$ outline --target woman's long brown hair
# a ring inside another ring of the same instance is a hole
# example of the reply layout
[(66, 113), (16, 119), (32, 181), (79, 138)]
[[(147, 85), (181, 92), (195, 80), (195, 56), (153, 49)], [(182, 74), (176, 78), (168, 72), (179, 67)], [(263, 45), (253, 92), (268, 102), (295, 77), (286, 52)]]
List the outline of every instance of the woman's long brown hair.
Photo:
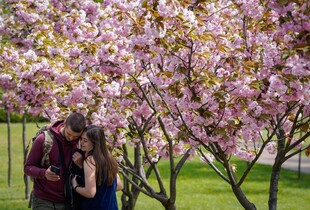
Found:
[(86, 132), (86, 135), (89, 140), (93, 143), (93, 150), (88, 154), (93, 156), (96, 166), (96, 182), (99, 187), (103, 182), (107, 181), (108, 186), (111, 186), (118, 172), (118, 164), (114, 158), (108, 150), (106, 144), (106, 140), (103, 128), (94, 125), (90, 125), (85, 128), (84, 132)]

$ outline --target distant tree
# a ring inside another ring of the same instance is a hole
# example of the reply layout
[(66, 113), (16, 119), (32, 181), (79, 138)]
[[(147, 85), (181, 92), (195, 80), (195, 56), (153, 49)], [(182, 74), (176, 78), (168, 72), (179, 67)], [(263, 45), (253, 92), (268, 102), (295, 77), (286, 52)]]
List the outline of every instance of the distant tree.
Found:
[[(23, 158), (24, 163), (25, 163), (27, 155), (27, 146), (30, 146), (26, 144), (28, 143), (26, 142), (28, 142), (26, 136), (26, 125), (27, 121), (25, 113), (23, 116), (22, 127), (22, 140), (23, 144), (24, 160)], [(30, 177), (24, 174), (25, 190), (25, 198), (28, 199), (30, 198)]]
[(11, 113), (7, 112), (7, 126), (8, 142), (8, 186), (11, 187), (12, 185), (12, 156), (11, 139), (11, 129), (10, 114)]

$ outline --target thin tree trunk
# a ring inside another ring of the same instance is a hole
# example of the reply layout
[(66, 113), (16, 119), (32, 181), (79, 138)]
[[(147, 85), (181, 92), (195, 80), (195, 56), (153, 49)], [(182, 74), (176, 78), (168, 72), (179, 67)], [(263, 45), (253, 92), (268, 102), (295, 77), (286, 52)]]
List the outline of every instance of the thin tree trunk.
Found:
[[(122, 210), (134, 210), (138, 196), (139, 196), (140, 191), (138, 190), (126, 180), (124, 180), (124, 188), (125, 192), (127, 193), (123, 193), (121, 197), (122, 206)], [(130, 187), (131, 185), (132, 189), (130, 191)], [(126, 187), (127, 190), (125, 190)], [(133, 189), (134, 188), (136, 189)]]
[(11, 187), (12, 185), (12, 159), (11, 155), (12, 157), (11, 150), (11, 122), (10, 113), (8, 112), (6, 113), (7, 117), (7, 122), (8, 138), (8, 186)]
[[(121, 196), (122, 206), (122, 210), (134, 210), (136, 203), (137, 200), (140, 193), (139, 189), (138, 189), (133, 185), (132, 185), (127, 181), (125, 180), (124, 188), (122, 198)], [(135, 146), (134, 153), (134, 168), (138, 171), (141, 166), (141, 157), (140, 146), (139, 144)], [(134, 181), (137, 185), (139, 182), (139, 180), (138, 179), (134, 177), (133, 179), (133, 183)]]
[(171, 177), (170, 184), (170, 198), (169, 198), (166, 206), (165, 207), (166, 210), (176, 210), (176, 204), (175, 206), (176, 198), (176, 176), (174, 173)]
[(232, 189), (235, 195), (239, 202), (244, 208), (244, 209), (249, 210), (256, 210), (256, 206), (248, 200), (244, 193), (243, 192), (240, 187), (232, 186)]
[(223, 162), (227, 175), (227, 177), (222, 176), (231, 186), (233, 192), (235, 196), (241, 205), (247, 210), (256, 210), (256, 206), (251, 202), (248, 199), (244, 193), (241, 188), (243, 181), (242, 181), (238, 183), (235, 172), (234, 171), (232, 166), (227, 157), (224, 153), (219, 146), (220, 145), (215, 144), (216, 147), (219, 152), (219, 158), (225, 161)]
[(286, 140), (284, 131), (282, 125), (280, 125), (276, 133), (278, 140), (277, 154), (275, 160), (275, 162), (272, 169), (271, 180), (270, 178), (269, 198), (268, 204), (269, 206), (269, 210), (276, 210), (277, 208), (277, 198), (278, 188), (278, 184), (280, 177), (281, 168), (283, 161), (284, 155), (285, 140)]
[[(27, 148), (26, 133), (26, 116), (24, 113), (23, 117), (22, 128), (23, 133), (22, 131), (23, 146), (24, 158), (24, 163), (25, 163), (27, 155), (26, 146)], [(28, 176), (24, 174), (25, 190), (25, 198), (28, 199), (29, 199), (30, 193), (30, 185), (29, 187), (30, 180), (29, 176)]]
[(175, 202), (171, 201), (169, 200), (171, 199), (169, 199), (166, 206), (165, 205), (165, 210), (176, 210), (176, 207)]
[(269, 198), (268, 204), (269, 206), (269, 210), (276, 210), (277, 208), (277, 199), (278, 187), (278, 183), (280, 176), (280, 172), (281, 168), (280, 164), (276, 163), (275, 163), (273, 167), (270, 181)]

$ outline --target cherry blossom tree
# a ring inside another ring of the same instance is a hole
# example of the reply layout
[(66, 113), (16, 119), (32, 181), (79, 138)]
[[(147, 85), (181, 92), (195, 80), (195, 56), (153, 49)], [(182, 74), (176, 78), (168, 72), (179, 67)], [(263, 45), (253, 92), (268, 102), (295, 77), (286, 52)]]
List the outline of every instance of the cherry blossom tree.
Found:
[[(307, 1), (280, 0), (260, 1), (223, 0), (217, 1), (200, 0), (192, 1), (157, 0), (133, 1), (56, 1), (20, 1), (6, 0), (1, 13), (1, 24), (2, 43), (0, 51), (1, 83), (3, 91), (2, 104), (8, 110), (16, 112), (27, 112), (35, 115), (42, 114), (53, 121), (70, 110), (79, 110), (89, 117), (90, 122), (104, 126), (110, 144), (119, 160), (125, 182), (122, 199), (123, 209), (133, 209), (140, 192), (158, 200), (167, 209), (175, 209), (177, 177), (185, 161), (197, 155), (231, 186), (233, 192), (244, 209), (256, 209), (255, 204), (248, 200), (241, 187), (260, 156), (265, 149), (276, 154), (270, 181), (269, 209), (276, 209), (279, 178), (282, 164), (291, 157), (303, 151), (309, 152), (310, 89), (309, 50), (309, 5)], [(167, 159), (170, 164), (169, 194), (163, 183), (157, 164), (163, 159)], [(236, 167), (232, 157), (240, 158), (250, 163), (240, 178), (235, 172)], [(155, 174), (158, 186), (153, 186), (147, 181), (151, 173)], [(133, 147), (134, 155), (130, 155), (128, 146)], [(221, 164), (217, 168), (214, 161)]]

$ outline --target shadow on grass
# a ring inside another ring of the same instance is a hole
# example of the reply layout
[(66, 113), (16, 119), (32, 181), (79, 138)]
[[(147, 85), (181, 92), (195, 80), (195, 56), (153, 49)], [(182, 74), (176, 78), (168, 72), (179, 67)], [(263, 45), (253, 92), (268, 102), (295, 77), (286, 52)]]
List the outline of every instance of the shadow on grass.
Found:
[[(180, 180), (197, 179), (199, 180), (206, 179), (212, 182), (214, 181), (225, 182), (210, 166), (206, 164), (202, 164), (199, 160), (195, 160), (191, 161), (187, 161), (182, 168), (179, 175), (177, 179)], [(298, 172), (287, 169), (282, 168), (281, 171), (279, 183), (280, 183), (284, 186), (286, 186), (303, 189), (310, 189), (310, 174), (301, 174), (301, 179), (298, 179)], [(250, 183), (254, 185), (260, 185), (264, 184), (269, 186), (270, 179), (272, 171), (272, 166), (263, 164), (256, 163), (246, 178), (245, 183)], [(236, 175), (239, 180), (242, 175), (247, 167), (247, 162), (240, 160), (233, 160), (237, 167), (237, 171)], [(170, 167), (168, 162), (162, 162), (159, 167), (161, 174), (164, 179), (169, 179)], [(226, 175), (225, 170), (221, 169), (222, 173)], [(257, 189), (260, 193), (262, 191)]]

